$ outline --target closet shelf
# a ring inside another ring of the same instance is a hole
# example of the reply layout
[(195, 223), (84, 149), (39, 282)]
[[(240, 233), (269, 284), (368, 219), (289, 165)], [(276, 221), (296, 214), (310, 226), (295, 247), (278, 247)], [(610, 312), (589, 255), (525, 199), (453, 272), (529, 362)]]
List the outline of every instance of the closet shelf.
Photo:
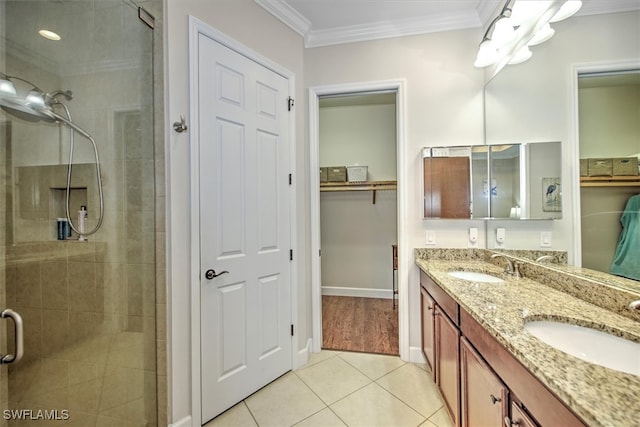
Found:
[(603, 176), (591, 177), (581, 176), (581, 187), (640, 187), (640, 176)]
[(324, 182), (320, 183), (320, 192), (332, 192), (355, 191), (372, 191), (372, 203), (375, 204), (376, 200), (376, 191), (381, 190), (397, 190), (397, 181), (369, 181), (365, 182)]

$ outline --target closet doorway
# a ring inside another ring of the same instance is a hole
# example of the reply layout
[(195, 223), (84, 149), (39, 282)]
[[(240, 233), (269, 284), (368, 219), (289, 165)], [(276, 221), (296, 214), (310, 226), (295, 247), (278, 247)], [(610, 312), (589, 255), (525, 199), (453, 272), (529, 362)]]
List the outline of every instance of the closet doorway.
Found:
[(321, 260), (322, 349), (399, 355), (398, 328), (398, 309), (395, 301), (396, 275), (394, 256), (398, 238), (397, 169), (397, 112), (396, 91), (374, 91), (365, 93), (334, 94), (320, 97), (318, 118), (320, 185), (319, 209)]
[[(621, 254), (636, 258), (638, 254), (628, 253), (628, 248), (620, 252), (617, 248), (622, 229), (620, 220), (631, 197), (640, 195), (640, 182), (637, 165), (640, 154), (640, 125), (638, 121), (638, 106), (640, 102), (640, 68), (612, 71), (578, 72), (579, 151), (580, 159), (601, 159), (595, 163), (611, 164), (611, 170), (591, 170), (587, 160), (587, 170), (581, 166), (581, 187), (580, 195), (582, 267), (609, 273), (614, 259), (618, 265), (627, 265)], [(639, 278), (637, 270), (631, 271), (617, 271), (614, 275), (622, 272), (624, 277)]]

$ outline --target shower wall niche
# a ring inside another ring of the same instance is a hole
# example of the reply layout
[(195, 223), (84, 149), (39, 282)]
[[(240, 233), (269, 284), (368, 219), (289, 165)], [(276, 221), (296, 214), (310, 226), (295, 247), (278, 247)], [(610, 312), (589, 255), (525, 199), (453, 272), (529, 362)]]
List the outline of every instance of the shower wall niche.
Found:
[[(57, 240), (57, 218), (66, 218), (66, 195), (67, 165), (48, 165), (46, 166), (24, 166), (16, 168), (16, 181), (15, 200), (17, 200), (12, 238), (15, 243), (35, 242), (50, 240)], [(77, 222), (76, 212), (82, 206), (86, 206), (89, 212), (95, 214), (89, 217), (89, 226), (93, 227), (99, 202), (96, 185), (95, 164), (74, 164), (69, 194), (70, 217), (73, 222)], [(70, 239), (77, 239), (78, 235), (73, 233)]]

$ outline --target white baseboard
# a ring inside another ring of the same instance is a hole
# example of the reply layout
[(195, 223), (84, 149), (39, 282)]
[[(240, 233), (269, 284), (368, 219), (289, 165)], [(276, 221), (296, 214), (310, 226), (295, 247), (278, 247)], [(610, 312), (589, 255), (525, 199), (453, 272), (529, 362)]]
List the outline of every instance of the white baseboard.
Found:
[(346, 296), (355, 297), (374, 298), (391, 299), (393, 294), (391, 289), (360, 288), (344, 287), (340, 287), (322, 286), (322, 295), (335, 296)]
[(426, 363), (424, 356), (420, 347), (416, 347), (412, 346), (409, 350), (409, 362), (413, 363), (424, 364)]
[(309, 360), (310, 355), (312, 351), (312, 340), (310, 337), (307, 341), (306, 347), (298, 351), (298, 355), (297, 359), (294, 364), (293, 369), (294, 370), (307, 364)]
[(169, 426), (167, 427), (192, 427), (192, 416), (188, 416), (181, 419), (175, 423), (169, 424)]

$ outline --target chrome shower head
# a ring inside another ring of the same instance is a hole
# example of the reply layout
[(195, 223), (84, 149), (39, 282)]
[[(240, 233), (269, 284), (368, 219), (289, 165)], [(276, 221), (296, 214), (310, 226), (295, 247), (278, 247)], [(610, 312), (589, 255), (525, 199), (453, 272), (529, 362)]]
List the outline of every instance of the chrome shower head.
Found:
[[(52, 112), (52, 106), (59, 103), (57, 97), (62, 95), (68, 100), (72, 100), (72, 92), (59, 90), (49, 93), (45, 93), (35, 85), (29, 81), (16, 76), (10, 76), (0, 72), (0, 108), (9, 113), (19, 118), (27, 121), (36, 122), (41, 120), (47, 122), (53, 122), (58, 121), (48, 112)], [(17, 90), (15, 82), (24, 82)]]

